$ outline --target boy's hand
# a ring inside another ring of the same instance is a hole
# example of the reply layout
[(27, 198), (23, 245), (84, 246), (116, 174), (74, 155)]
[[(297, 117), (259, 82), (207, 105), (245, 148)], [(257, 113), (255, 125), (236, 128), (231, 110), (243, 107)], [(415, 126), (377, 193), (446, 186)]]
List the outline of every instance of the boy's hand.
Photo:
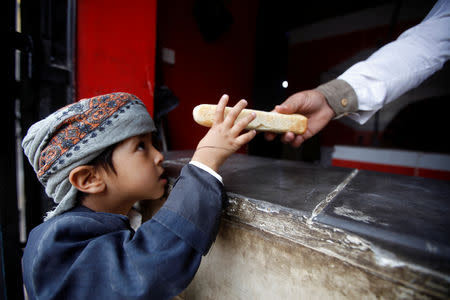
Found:
[(206, 165), (217, 172), (219, 168), (231, 154), (235, 152), (242, 146), (250, 141), (256, 135), (256, 131), (252, 130), (242, 134), (241, 133), (245, 128), (256, 116), (254, 113), (241, 120), (235, 124), (236, 119), (241, 111), (247, 106), (247, 101), (243, 100), (239, 101), (224, 118), (224, 111), (229, 98), (228, 95), (223, 95), (218, 103), (216, 111), (213, 125), (203, 139), (200, 141), (194, 154), (192, 160), (200, 162)]

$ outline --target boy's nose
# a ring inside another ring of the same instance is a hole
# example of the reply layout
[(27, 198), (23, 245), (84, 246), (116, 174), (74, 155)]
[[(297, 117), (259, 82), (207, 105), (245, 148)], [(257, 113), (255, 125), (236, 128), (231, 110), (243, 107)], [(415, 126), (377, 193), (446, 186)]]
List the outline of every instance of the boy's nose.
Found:
[(157, 165), (162, 163), (164, 159), (164, 158), (163, 154), (159, 151), (155, 149), (156, 153), (155, 154), (155, 162)]

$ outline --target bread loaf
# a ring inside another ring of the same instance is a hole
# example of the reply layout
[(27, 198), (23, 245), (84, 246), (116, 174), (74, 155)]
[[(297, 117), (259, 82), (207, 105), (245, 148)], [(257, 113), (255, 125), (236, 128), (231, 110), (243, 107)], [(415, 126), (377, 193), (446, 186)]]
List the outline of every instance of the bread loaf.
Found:
[[(269, 112), (247, 109), (243, 109), (239, 115), (236, 121), (238, 121), (253, 112), (256, 114), (256, 117), (245, 129), (254, 129), (258, 131), (266, 131), (278, 133), (292, 132), (296, 134), (302, 134), (306, 131), (307, 125), (307, 119), (305, 116), (298, 114), (282, 114), (275, 112)], [(202, 104), (194, 107), (193, 114), (194, 120), (199, 124), (208, 127), (212, 126), (217, 105)], [(225, 109), (225, 117), (232, 108), (227, 106)]]

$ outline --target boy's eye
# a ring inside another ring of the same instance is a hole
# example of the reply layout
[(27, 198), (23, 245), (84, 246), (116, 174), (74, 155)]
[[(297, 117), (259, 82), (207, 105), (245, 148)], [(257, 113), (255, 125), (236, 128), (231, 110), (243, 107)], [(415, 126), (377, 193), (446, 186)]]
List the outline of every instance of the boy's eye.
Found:
[(146, 148), (145, 143), (142, 141), (138, 143), (137, 149), (140, 150), (145, 150)]

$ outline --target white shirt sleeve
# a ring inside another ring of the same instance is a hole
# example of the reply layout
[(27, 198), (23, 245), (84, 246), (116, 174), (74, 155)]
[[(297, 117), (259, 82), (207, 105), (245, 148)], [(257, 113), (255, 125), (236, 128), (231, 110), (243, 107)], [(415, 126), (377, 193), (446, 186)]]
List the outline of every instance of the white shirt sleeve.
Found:
[(216, 172), (209, 167), (205, 165), (204, 164), (197, 161), (192, 161), (192, 159), (189, 163), (209, 173), (216, 178), (223, 184), (223, 181), (221, 176)]
[(424, 80), (443, 67), (444, 63), (450, 58), (450, 0), (439, 0), (422, 22), (401, 34), (398, 39), (384, 46), (367, 59), (354, 65), (337, 78), (344, 80), (352, 86), (358, 98), (358, 112), (348, 116), (361, 124), (365, 123), (372, 115), (386, 104), (396, 99), (406, 92), (420, 85)]

